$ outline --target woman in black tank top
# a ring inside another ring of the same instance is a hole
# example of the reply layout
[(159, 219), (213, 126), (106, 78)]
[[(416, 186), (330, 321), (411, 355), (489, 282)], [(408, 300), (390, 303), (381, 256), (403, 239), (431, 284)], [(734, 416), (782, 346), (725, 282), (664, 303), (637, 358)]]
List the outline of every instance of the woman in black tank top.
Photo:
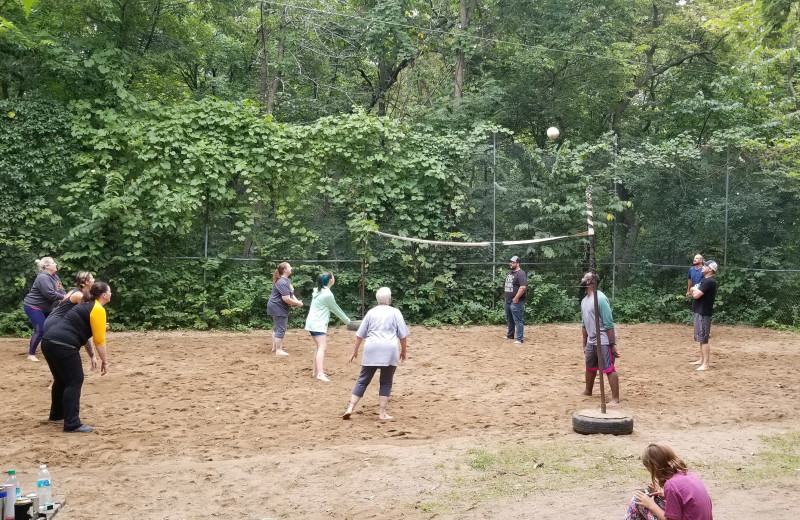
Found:
[(75, 275), (75, 287), (66, 294), (62, 301), (58, 303), (47, 317), (45, 321), (44, 330), (46, 331), (56, 322), (64, 317), (70, 309), (80, 302), (84, 301), (85, 295), (95, 280), (92, 274), (87, 271), (81, 271)]

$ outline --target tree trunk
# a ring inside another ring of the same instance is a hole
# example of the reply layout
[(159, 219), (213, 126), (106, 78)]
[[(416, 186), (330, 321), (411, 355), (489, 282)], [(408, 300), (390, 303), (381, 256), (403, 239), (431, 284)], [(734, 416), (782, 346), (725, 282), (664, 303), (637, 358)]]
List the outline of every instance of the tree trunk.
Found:
[(265, 16), (265, 9), (268, 9), (266, 2), (262, 2), (260, 6), (260, 18), (261, 22), (260, 31), (261, 42), (262, 44), (260, 66), (260, 87), (259, 92), (262, 109), (268, 105), (269, 72), (268, 71), (268, 48), (267, 44), (269, 36), (269, 32), (267, 28), (267, 22), (268, 10)]
[(282, 70), (282, 66), (284, 58), (287, 9), (288, 8), (284, 7), (282, 13), (279, 29), (279, 34), (278, 53), (274, 76), (270, 86), (267, 103), (267, 113), (272, 115), (277, 90), (281, 81)]
[[(455, 71), (454, 85), (454, 98), (458, 99), (462, 98), (463, 88), (463, 82), (466, 68), (465, 57), (465, 53), (463, 47), (457, 48), (457, 59)], [(460, 28), (463, 34), (468, 30), (472, 14), (476, 6), (477, 0), (464, 0), (460, 0)], [(466, 4), (469, 1), (469, 5)]]
[(789, 65), (787, 73), (787, 81), (788, 87), (794, 101), (795, 106), (795, 110), (800, 110), (800, 101), (798, 98), (793, 79), (794, 71), (794, 51), (797, 41), (797, 33), (793, 33), (789, 55)]

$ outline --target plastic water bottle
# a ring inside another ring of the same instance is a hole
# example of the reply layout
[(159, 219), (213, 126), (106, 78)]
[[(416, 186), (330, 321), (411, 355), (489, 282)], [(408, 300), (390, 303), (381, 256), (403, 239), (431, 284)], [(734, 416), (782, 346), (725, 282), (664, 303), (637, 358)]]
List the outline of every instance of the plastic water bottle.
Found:
[(52, 502), (51, 485), (51, 476), (45, 464), (41, 464), (39, 470), (37, 480), (37, 494), (39, 498), (40, 507)]
[[(17, 487), (15, 492), (16, 496), (12, 499), (15, 501), (21, 497), (21, 492), (19, 480), (16, 474), (15, 470), (8, 470), (8, 477), (5, 484), (13, 484)], [(11, 499), (11, 496), (6, 498)]]

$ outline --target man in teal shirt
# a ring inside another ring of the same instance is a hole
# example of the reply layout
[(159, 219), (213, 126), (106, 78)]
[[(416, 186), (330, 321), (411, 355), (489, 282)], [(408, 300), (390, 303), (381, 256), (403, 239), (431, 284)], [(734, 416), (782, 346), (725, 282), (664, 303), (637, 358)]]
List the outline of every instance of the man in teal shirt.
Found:
[[(613, 363), (617, 355), (616, 348), (616, 334), (610, 305), (607, 298), (601, 291), (597, 290), (598, 278), (594, 273), (588, 272), (582, 277), (581, 286), (586, 288), (587, 293), (581, 302), (582, 324), (582, 334), (583, 338), (582, 347), (584, 351), (586, 368), (585, 377), (586, 386), (583, 395), (591, 396), (597, 372), (601, 369), (607, 375), (612, 394), (609, 405), (618, 405), (620, 401), (619, 394), (619, 379)], [(596, 319), (594, 303), (595, 290), (597, 292), (600, 327), (599, 335), (596, 329)], [(598, 364), (602, 361), (602, 365)]]

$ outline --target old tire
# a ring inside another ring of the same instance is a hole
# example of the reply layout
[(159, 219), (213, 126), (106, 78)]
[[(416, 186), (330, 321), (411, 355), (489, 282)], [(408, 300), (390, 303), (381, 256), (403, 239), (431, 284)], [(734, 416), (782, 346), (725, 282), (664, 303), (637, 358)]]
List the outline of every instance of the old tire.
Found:
[(604, 414), (597, 410), (582, 410), (574, 414), (572, 418), (572, 425), (575, 432), (582, 434), (601, 434), (622, 435), (631, 434), (633, 431), (633, 416), (620, 411), (611, 410)]
[(362, 322), (362, 320), (353, 320), (347, 325), (347, 329), (350, 331), (357, 331), (360, 326)]

